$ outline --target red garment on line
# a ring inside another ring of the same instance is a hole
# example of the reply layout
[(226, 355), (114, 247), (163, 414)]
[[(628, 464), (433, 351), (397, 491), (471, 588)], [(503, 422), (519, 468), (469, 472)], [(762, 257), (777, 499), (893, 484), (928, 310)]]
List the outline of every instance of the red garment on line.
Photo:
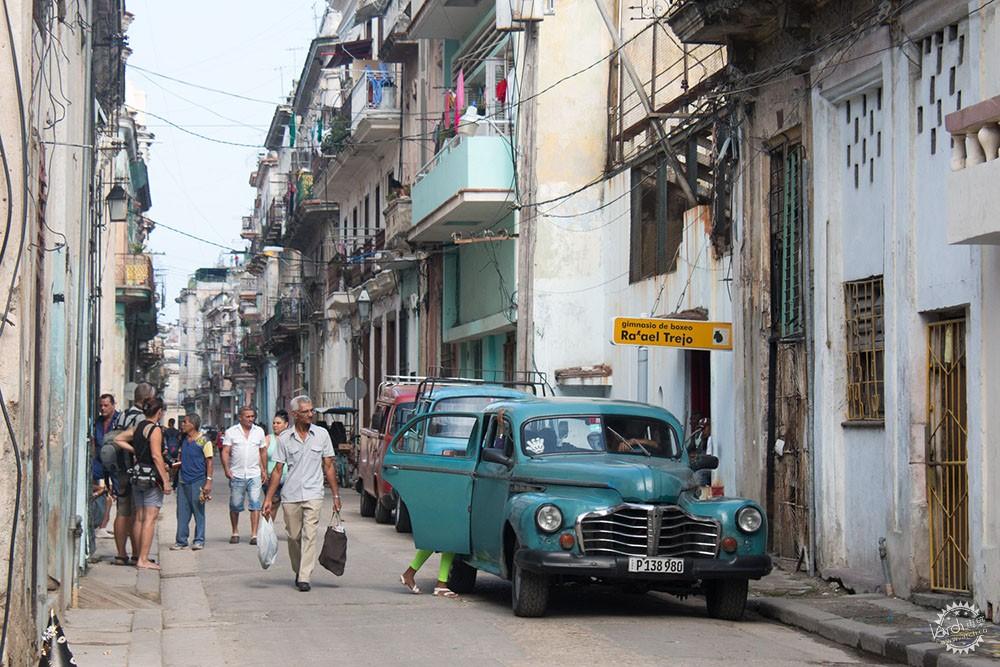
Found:
[(508, 83), (506, 79), (502, 79), (496, 84), (495, 93), (496, 99), (500, 104), (504, 104), (506, 101), (507, 91), (508, 87)]

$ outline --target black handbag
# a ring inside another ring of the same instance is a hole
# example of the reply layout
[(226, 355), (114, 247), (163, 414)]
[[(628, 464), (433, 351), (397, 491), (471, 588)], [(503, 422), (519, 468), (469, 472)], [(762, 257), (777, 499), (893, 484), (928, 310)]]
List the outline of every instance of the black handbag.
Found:
[(338, 512), (334, 512), (333, 523), (327, 528), (322, 549), (319, 558), (319, 564), (339, 577), (344, 573), (347, 553), (347, 535), (342, 521)]
[[(130, 471), (130, 481), (133, 488), (140, 491), (145, 491), (153, 488), (159, 485), (159, 476), (155, 466), (151, 463), (139, 462), (140, 452), (136, 451), (136, 460)], [(146, 429), (143, 434), (143, 438), (146, 442), (146, 451), (150, 447), (148, 439), (152, 432), (157, 426), (151, 423), (151, 428)]]

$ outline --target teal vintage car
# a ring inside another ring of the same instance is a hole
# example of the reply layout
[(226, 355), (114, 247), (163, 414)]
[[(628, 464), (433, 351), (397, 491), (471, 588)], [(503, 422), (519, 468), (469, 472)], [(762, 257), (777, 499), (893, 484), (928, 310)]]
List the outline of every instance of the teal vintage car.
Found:
[[(691, 455), (681, 447), (683, 432), (680, 422), (667, 410), (634, 402), (593, 399), (529, 399), (492, 402), (482, 413), (462, 412), (420, 414), (405, 425), (394, 438), (385, 458), (383, 474), (408, 505), (416, 547), (458, 553), (449, 584), (458, 592), (471, 592), (479, 569), (513, 581), (512, 608), (517, 616), (543, 616), (553, 584), (572, 582), (612, 584), (634, 589), (704, 594), (711, 617), (734, 620), (743, 616), (749, 580), (760, 578), (772, 570), (766, 550), (767, 526), (761, 506), (745, 498), (701, 498), (694, 471), (717, 467), (716, 457)], [(464, 424), (470, 435), (465, 445), (425, 452), (418, 444), (438, 419)]]

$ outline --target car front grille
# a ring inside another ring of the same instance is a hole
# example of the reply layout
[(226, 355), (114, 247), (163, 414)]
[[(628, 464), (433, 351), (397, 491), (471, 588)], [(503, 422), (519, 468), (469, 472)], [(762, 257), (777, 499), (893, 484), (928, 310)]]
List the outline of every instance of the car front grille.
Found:
[(692, 516), (676, 505), (650, 505), (626, 504), (611, 509), (587, 514), (578, 519), (578, 535), (584, 554), (601, 555), (688, 557), (713, 557), (717, 555), (720, 533), (719, 523), (714, 520)]

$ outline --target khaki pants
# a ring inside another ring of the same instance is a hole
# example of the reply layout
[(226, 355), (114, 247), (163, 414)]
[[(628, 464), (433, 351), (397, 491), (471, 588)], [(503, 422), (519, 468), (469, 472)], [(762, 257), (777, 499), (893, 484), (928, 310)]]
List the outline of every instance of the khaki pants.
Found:
[(297, 581), (304, 582), (310, 582), (311, 573), (315, 566), (320, 548), (317, 542), (317, 536), (322, 499), (316, 499), (300, 502), (282, 502), (282, 506), (288, 540), (288, 550), (292, 568), (296, 575)]

